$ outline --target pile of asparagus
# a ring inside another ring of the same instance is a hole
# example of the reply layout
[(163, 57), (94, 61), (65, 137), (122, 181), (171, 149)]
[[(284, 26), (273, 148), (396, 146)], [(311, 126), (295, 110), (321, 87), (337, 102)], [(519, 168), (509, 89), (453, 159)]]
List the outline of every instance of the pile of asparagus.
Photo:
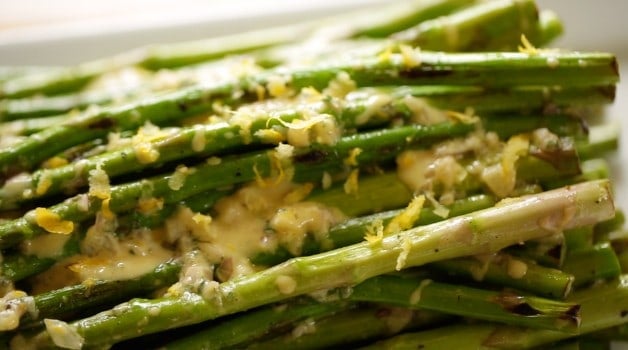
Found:
[[(189, 43), (153, 46), (72, 67), (6, 67), (0, 71), (0, 209), (3, 217), (0, 223), (0, 340), (12, 349), (39, 348), (318, 348), (339, 347), (439, 349), (609, 347), (612, 341), (626, 339), (628, 314), (628, 242), (622, 213), (614, 207), (605, 153), (617, 149), (617, 130), (599, 122), (604, 106), (612, 102), (619, 77), (614, 55), (541, 48), (562, 33), (561, 21), (550, 11), (539, 11), (532, 0), (417, 0), (394, 4), (375, 13), (353, 13), (324, 20)], [(260, 221), (260, 232), (245, 224)]]

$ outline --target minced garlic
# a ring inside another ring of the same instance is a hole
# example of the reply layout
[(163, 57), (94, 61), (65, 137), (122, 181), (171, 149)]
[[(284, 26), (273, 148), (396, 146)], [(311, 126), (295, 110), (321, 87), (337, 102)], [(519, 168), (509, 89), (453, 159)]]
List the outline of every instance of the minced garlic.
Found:
[(105, 199), (110, 198), (111, 193), (110, 187), (109, 178), (106, 172), (101, 169), (101, 165), (99, 163), (95, 169), (90, 170), (88, 179), (89, 187), (89, 195), (96, 197), (100, 199)]
[(191, 169), (183, 165), (177, 166), (175, 171), (172, 175), (168, 180), (168, 186), (171, 190), (176, 191), (182, 188), (185, 183), (185, 178), (186, 180), (187, 175), (193, 173), (196, 169)]
[(293, 293), (296, 289), (297, 285), (297, 281), (293, 278), (289, 276), (284, 275), (280, 275), (275, 279), (275, 283), (280, 293), (285, 295)]
[(342, 71), (337, 74), (335, 78), (329, 82), (328, 86), (323, 90), (323, 94), (339, 98), (343, 98), (352, 91), (356, 90), (357, 86), (356, 82), (352, 80), (350, 76), (347, 72)]
[(398, 46), (402, 56), (403, 62), (405, 67), (410, 68), (414, 68), (421, 65), (421, 59), (420, 52), (421, 54), (420, 48), (413, 48), (410, 46), (401, 44), (403, 45)]
[(80, 350), (83, 346), (84, 340), (82, 336), (77, 332), (76, 327), (70, 325), (63, 321), (51, 319), (44, 319), (46, 330), (55, 345), (61, 348), (67, 349)]

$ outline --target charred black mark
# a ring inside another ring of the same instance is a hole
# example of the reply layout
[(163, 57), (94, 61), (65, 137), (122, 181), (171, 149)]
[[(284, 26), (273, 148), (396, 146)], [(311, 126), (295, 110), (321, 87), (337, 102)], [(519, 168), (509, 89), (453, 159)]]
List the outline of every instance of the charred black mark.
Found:
[(540, 159), (545, 161), (551, 165), (556, 169), (560, 171), (571, 171), (578, 172), (579, 170), (574, 167), (573, 163), (568, 161), (563, 161), (567, 158), (571, 158), (575, 157), (575, 149), (570, 146), (561, 146), (557, 148), (550, 150), (539, 150), (537, 149), (531, 150), (530, 155), (534, 156)]
[(620, 315), (622, 318), (627, 316), (628, 314), (628, 310), (621, 310), (620, 313)]
[(525, 316), (529, 316), (540, 315), (539, 311), (535, 309), (527, 303), (520, 303), (508, 309), (508, 310), (514, 314)]
[(110, 129), (114, 127), (116, 123), (113, 119), (109, 118), (101, 118), (103, 119), (98, 119), (86, 125), (87, 129)]
[(565, 314), (560, 318), (572, 321), (576, 323), (576, 325), (580, 325), (581, 320), (580, 316), (580, 312), (581, 306), (579, 305), (575, 305), (565, 312)]
[(178, 108), (181, 112), (186, 112), (188, 109), (188, 105), (184, 102), (180, 101), (176, 103)]
[(383, 155), (397, 154), (399, 152), (400, 146), (398, 145), (387, 145), (379, 148), (377, 151), (378, 154)]
[(616, 57), (613, 57), (613, 58), (610, 64), (611, 68), (615, 74), (615, 75), (619, 76), (619, 70), (618, 63)]
[(616, 86), (614, 85), (610, 85), (606, 86), (602, 86), (597, 88), (598, 92), (607, 98), (611, 101), (615, 100), (616, 94)]
[(497, 296), (492, 300), (499, 305), (505, 310), (517, 315), (525, 316), (529, 316), (540, 315), (539, 311), (535, 309), (525, 301), (525, 298), (519, 295), (508, 292), (505, 292)]
[(403, 78), (411, 79), (426, 78), (432, 78), (445, 77), (453, 74), (454, 72), (453, 67), (443, 66), (434, 66), (423, 64), (414, 69), (400, 70), (398, 75)]
[(240, 177), (242, 174), (240, 170), (237, 170), (234, 175), (237, 177)]
[(562, 246), (560, 245), (556, 245), (551, 249), (547, 251), (547, 255), (552, 258), (556, 259), (560, 259), (560, 258), (562, 254)]
[(389, 317), (392, 313), (390, 309), (386, 308), (381, 308), (377, 310), (376, 311), (376, 317), (381, 318)]
[(320, 162), (324, 160), (328, 157), (328, 152), (323, 150), (313, 150), (306, 153), (301, 154), (297, 155), (293, 158), (295, 163), (316, 163)]

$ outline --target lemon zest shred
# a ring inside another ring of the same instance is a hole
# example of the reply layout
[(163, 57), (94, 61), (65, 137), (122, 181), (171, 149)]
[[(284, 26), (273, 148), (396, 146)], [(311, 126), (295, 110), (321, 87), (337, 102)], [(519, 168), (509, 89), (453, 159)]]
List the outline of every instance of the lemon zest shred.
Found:
[(42, 163), (42, 167), (48, 169), (52, 169), (60, 167), (68, 164), (68, 159), (57, 156), (53, 156), (55, 157), (50, 158)]
[(357, 157), (362, 153), (362, 149), (357, 147), (352, 149), (351, 149), (348, 157), (344, 159), (344, 164), (348, 166), (357, 166), (358, 164)]
[(257, 164), (254, 164), (252, 169), (255, 175), (255, 180), (259, 187), (265, 188), (269, 186), (269, 184), (264, 180), (259, 171), (257, 168)]
[(52, 181), (49, 176), (44, 175), (39, 179), (35, 192), (38, 195), (44, 195), (52, 185)]
[(67, 220), (62, 220), (60, 216), (47, 208), (39, 207), (35, 209), (35, 220), (37, 225), (47, 231), (47, 232), (66, 235), (72, 233), (74, 229), (74, 222)]
[(448, 117), (465, 124), (474, 124), (479, 122), (479, 117), (475, 114), (473, 109), (468, 109), (463, 113), (449, 110), (445, 111), (445, 113)]
[(420, 195), (414, 197), (410, 202), (407, 207), (402, 210), (399, 214), (392, 219), (390, 223), (386, 226), (385, 230), (385, 234), (389, 235), (397, 233), (401, 231), (406, 230), (414, 226), (414, 224), (419, 218), (426, 199), (425, 195)]
[(366, 233), (364, 237), (365, 240), (372, 245), (376, 244), (381, 242), (384, 236), (384, 228), (382, 219), (378, 219), (369, 224), (366, 228)]
[(109, 219), (113, 219), (115, 218), (115, 214), (111, 211), (110, 207), (110, 203), (111, 197), (109, 197), (104, 199), (103, 198), (101, 205), (101, 211), (105, 218)]
[(519, 52), (524, 53), (526, 53), (530, 55), (538, 55), (541, 51), (531, 44), (531, 43), (524, 34), (521, 34), (520, 40), (522, 45), (519, 45), (518, 48)]

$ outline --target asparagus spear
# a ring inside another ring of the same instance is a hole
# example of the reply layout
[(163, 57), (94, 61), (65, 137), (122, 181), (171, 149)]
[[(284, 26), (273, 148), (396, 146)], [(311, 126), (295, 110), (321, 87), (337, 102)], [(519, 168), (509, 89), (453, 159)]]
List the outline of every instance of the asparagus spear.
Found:
[[(499, 253), (485, 262), (472, 258), (463, 258), (440, 261), (429, 265), (430, 267), (454, 276), (460, 276), (500, 286), (505, 286), (527, 291), (539, 295), (543, 295), (552, 298), (564, 298), (571, 293), (574, 281), (574, 276), (558, 269), (550, 268), (539, 265), (535, 262), (528, 260), (518, 259), (506, 253)], [(525, 269), (523, 276), (515, 271), (516, 266), (522, 267), (521, 263)]]
[[(230, 123), (224, 122), (205, 125), (195, 125), (145, 141), (147, 147), (158, 154), (158, 158), (149, 162), (141, 161), (144, 148), (139, 149), (132, 145), (121, 149), (81, 160), (81, 172), (77, 173), (75, 163), (52, 169), (41, 169), (28, 176), (20, 176), (19, 181), (24, 184), (17, 193), (9, 188), (0, 192), (0, 207), (9, 208), (21, 201), (35, 199), (60, 193), (74, 193), (87, 183), (88, 173), (98, 166), (107, 173), (110, 178), (192, 156), (201, 157), (225, 153), (237, 149), (243, 149), (246, 144), (278, 143), (286, 138), (285, 125), (297, 119), (306, 120), (312, 113), (332, 115), (342, 127), (349, 129), (380, 125), (396, 117), (404, 117), (409, 113), (407, 109), (401, 108), (399, 100), (392, 100), (381, 107), (381, 101), (387, 96), (375, 94), (346, 103), (335, 99), (326, 103), (318, 103), (300, 106), (296, 110), (293, 106), (274, 109), (263, 106), (241, 110), (233, 119), (238, 120)], [(273, 130), (281, 137), (269, 139), (256, 133), (263, 130)], [(42, 179), (48, 183), (45, 193), (37, 193), (36, 188)], [(371, 117), (366, 113), (375, 113)]]
[[(414, 45), (437, 51), (488, 51), (511, 50), (513, 43), (517, 42), (522, 33), (535, 39), (539, 36), (537, 32), (538, 11), (535, 2), (531, 0), (520, 1), (506, 0), (482, 2), (449, 15), (422, 22), (411, 28), (393, 35), (394, 39)], [(551, 34), (560, 34), (555, 32)]]
[(160, 265), (150, 273), (135, 279), (116, 281), (96, 281), (92, 283), (74, 285), (33, 296), (38, 312), (36, 320), (28, 313), (22, 318), (20, 328), (27, 328), (34, 325), (36, 321), (47, 318), (66, 319), (80, 315), (81, 310), (92, 310), (96, 307), (103, 306), (109, 306), (127, 299), (131, 296), (142, 296), (161, 288), (169, 286), (177, 281), (181, 266), (178, 261), (170, 261)]
[(581, 249), (568, 252), (563, 263), (562, 268), (565, 272), (575, 275), (575, 287), (586, 285), (601, 279), (612, 279), (618, 277), (621, 273), (621, 268), (616, 254), (612, 247), (607, 243), (600, 243), (588, 249)]
[(489, 321), (534, 328), (551, 329), (572, 332), (577, 330), (579, 322), (579, 305), (508, 292), (497, 292), (457, 285), (442, 283), (426, 279), (385, 275), (369, 279), (354, 287), (348, 298), (350, 300), (382, 303), (412, 309), (424, 309)]
[[(279, 79), (287, 83), (287, 88), (298, 91), (306, 86), (322, 90), (341, 72), (347, 73), (358, 87), (397, 84), (421, 85), (430, 84), (482, 85), (488, 87), (500, 87), (516, 85), (555, 84), (560, 81), (563, 85), (606, 85), (615, 83), (618, 79), (616, 60), (612, 55), (600, 53), (591, 54), (577, 53), (541, 53), (534, 55), (520, 53), (450, 54), (424, 52), (420, 53), (391, 54), (384, 58), (376, 57), (357, 59), (343, 63), (329, 63), (310, 68), (298, 68), (287, 70), (268, 71), (236, 81), (194, 87), (120, 107), (106, 109), (89, 113), (58, 126), (32, 135), (18, 145), (0, 150), (0, 169), (6, 174), (31, 168), (40, 162), (69, 147), (88, 140), (104, 136), (111, 129), (123, 130), (133, 129), (149, 121), (157, 125), (170, 123), (185, 116), (212, 111), (213, 102), (220, 100), (229, 105), (235, 105), (254, 98), (256, 87), (263, 87), (273, 80)], [(242, 95), (233, 96), (238, 90)]]
[[(483, 115), (490, 113), (524, 111), (530, 113), (542, 112), (555, 114), (567, 109), (581, 108), (610, 103), (615, 97), (615, 85), (608, 86), (590, 86), (562, 87), (558, 89), (534, 87), (516, 87), (500, 89), (486, 89), (478, 87), (444, 86), (419, 86), (394, 88), (391, 94), (398, 98), (407, 94), (428, 99), (429, 104), (443, 109), (464, 111), (464, 109), (471, 106), (478, 114)], [(79, 96), (39, 97), (33, 99), (9, 100), (5, 101), (0, 113), (4, 120), (19, 119), (0, 124), (0, 133), (19, 135), (24, 134), (28, 135), (59, 123), (70, 116), (64, 115), (33, 118), (34, 115), (58, 114), (92, 104), (94, 102)], [(61, 98), (78, 102), (60, 106), (54, 101)]]
[(0, 66), (0, 83), (14, 78), (31, 74), (39, 73), (44, 72), (51, 72), (61, 67), (49, 66), (6, 66), (2, 65), (4, 66)]
[[(577, 334), (564, 332), (484, 324), (450, 326), (429, 331), (397, 336), (389, 340), (377, 343), (363, 349), (404, 349), (408, 348), (437, 349), (449, 348), (464, 349), (513, 349), (530, 348), (590, 333), (616, 325), (625, 323), (626, 314), (623, 310), (628, 306), (628, 292), (626, 276), (622, 276), (619, 281), (614, 281), (579, 292), (568, 300), (581, 304), (581, 320), (580, 329)], [(457, 334), (453, 338), (451, 334)]]
[(51, 116), (36, 118), (31, 118), (6, 122), (0, 124), (0, 134), (5, 136), (9, 135), (26, 136), (43, 130), (58, 124), (68, 119), (68, 115), (60, 115), (56, 116)]
[(245, 313), (232, 319), (221, 322), (191, 336), (180, 339), (165, 345), (163, 349), (223, 349), (233, 347), (240, 347), (270, 334), (275, 330), (284, 328), (300, 321), (313, 320), (329, 315), (342, 312), (355, 306), (349, 303), (322, 303), (296, 299), (283, 304), (272, 305)]
[[(331, 228), (323, 244), (305, 239), (302, 255), (312, 255), (322, 251), (350, 245), (363, 241), (367, 227), (380, 220), (384, 226), (395, 217), (400, 214), (402, 210), (379, 211), (388, 207), (399, 207), (408, 203), (412, 199), (409, 190), (397, 180), (395, 174), (385, 174), (366, 178), (361, 180), (357, 197), (362, 198), (359, 209), (345, 203), (355, 203), (351, 196), (343, 196), (339, 193), (334, 193), (330, 195), (329, 191), (336, 192), (334, 189), (310, 196), (306, 199), (338, 208), (348, 216), (361, 215), (371, 212), (377, 212), (376, 214), (350, 219)], [(478, 195), (459, 200), (447, 207), (449, 211), (449, 218), (487, 208), (493, 205), (496, 201), (491, 196), (483, 195)], [(262, 252), (251, 258), (252, 263), (260, 265), (272, 266), (294, 257), (288, 250), (280, 246), (272, 252)], [(433, 213), (433, 208), (423, 208), (414, 226), (424, 225), (444, 220), (444, 218)], [(381, 188), (386, 188), (386, 192), (376, 191)], [(390, 205), (394, 201), (394, 205)]]
[[(199, 41), (175, 44), (153, 46), (82, 64), (46, 74), (30, 75), (9, 81), (0, 86), (0, 97), (22, 97), (40, 93), (48, 95), (77, 90), (81, 88), (95, 77), (106, 72), (133, 65), (143, 66), (155, 70), (163, 68), (171, 68), (210, 60), (234, 54), (238, 54), (298, 41), (311, 34), (320, 24), (315, 21), (300, 24), (214, 38)], [(398, 5), (378, 13), (383, 16), (370, 16), (366, 17), (351, 15), (340, 18), (337, 23), (349, 23), (349, 29), (344, 28), (347, 37), (383, 37), (423, 20), (446, 14), (475, 1), (471, 0), (437, 0), (428, 2), (422, 1), (414, 1), (409, 8), (405, 3), (402, 8)]]
[[(434, 261), (495, 251), (519, 242), (548, 235), (559, 230), (588, 225), (612, 217), (614, 210), (608, 180), (580, 184), (510, 201), (499, 206), (386, 237), (378, 245), (366, 242), (310, 257), (295, 258), (275, 267), (220, 284), (204, 298), (197, 294), (185, 292), (181, 296), (152, 300), (136, 299), (120, 305), (112, 310), (72, 323), (71, 326), (83, 340), (84, 345), (104, 345), (142, 335), (191, 324), (318, 290), (356, 284), (372, 277), (393, 271), (399, 264), (403, 267), (417, 266)], [(50, 341), (47, 333), (42, 333), (34, 338), (35, 344), (42, 346)], [(159, 310), (158, 315), (148, 315), (147, 309)], [(396, 262), (400, 255), (405, 257), (400, 263)]]
[[(325, 171), (335, 172), (344, 170), (344, 161), (356, 147), (363, 150), (356, 158), (357, 165), (393, 159), (403, 148), (425, 146), (447, 137), (465, 134), (473, 129), (473, 124), (455, 123), (442, 123), (432, 126), (413, 125), (392, 129), (380, 130), (344, 137), (333, 146), (315, 145), (298, 151), (292, 158), (295, 177), (295, 181), (318, 181)], [(138, 201), (149, 187), (152, 197), (162, 198), (165, 204), (177, 202), (188, 197), (208, 190), (253, 180), (260, 177), (270, 177), (284, 170), (277, 165), (277, 155), (272, 151), (258, 151), (243, 155), (236, 155), (222, 160), (218, 163), (205, 163), (189, 169), (195, 169), (187, 173), (184, 182), (178, 190), (172, 190), (169, 183), (173, 175), (157, 176), (149, 179), (113, 186), (110, 193), (109, 209), (118, 213), (134, 209)], [(101, 209), (102, 199), (95, 197), (89, 198), (88, 208), (81, 204), (85, 199), (84, 195), (78, 195), (47, 209), (61, 221), (81, 222), (94, 216), (97, 211)], [(46, 231), (37, 224), (37, 210), (32, 210), (20, 218), (0, 225), (0, 245), (6, 246), (25, 238), (29, 238)]]
[[(180, 205), (184, 206), (195, 212), (206, 213), (221, 198), (232, 191), (220, 189), (201, 193), (190, 197), (183, 200), (179, 203), (175, 203), (154, 214), (146, 215), (136, 212), (129, 213), (118, 218), (118, 233), (125, 233), (130, 232), (135, 229), (155, 228), (162, 224), (169, 215)], [(74, 235), (64, 246), (62, 254), (54, 257), (40, 257), (36, 255), (25, 255), (18, 253), (4, 256), (0, 265), (0, 270), (3, 278), (15, 282), (45, 271), (55, 263), (64, 258), (80, 253), (79, 240), (78, 235)]]
[(15, 282), (43, 271), (52, 266), (55, 262), (78, 253), (79, 251), (79, 240), (78, 236), (72, 236), (64, 245), (61, 254), (56, 256), (44, 257), (40, 257), (36, 255), (25, 255), (18, 253), (4, 256), (2, 262), (0, 263), (2, 278)]
[(320, 349), (346, 347), (353, 347), (358, 344), (371, 340), (392, 335), (402, 331), (425, 328), (444, 323), (450, 319), (446, 315), (430, 312), (424, 310), (411, 312), (402, 309), (390, 308), (380, 306), (351, 310), (314, 321), (315, 331), (295, 336), (291, 333), (251, 344), (250, 349), (276, 349), (280, 348), (301, 349)]
[[(245, 131), (242, 125), (216, 124), (185, 128), (175, 134), (146, 141), (148, 146), (159, 154), (158, 159), (148, 164), (137, 161), (136, 149), (132, 146), (86, 159), (81, 162), (82, 173), (77, 174), (75, 164), (71, 164), (53, 169), (39, 169), (31, 175), (21, 176), (18, 181), (23, 184), (17, 192), (7, 188), (0, 189), (0, 207), (10, 208), (20, 201), (53, 195), (60, 192), (73, 193), (86, 183), (87, 173), (98, 165), (111, 177), (136, 171), (149, 166), (153, 167), (170, 161), (191, 156), (207, 156), (252, 142), (267, 142), (264, 138), (256, 136), (257, 131), (269, 128), (280, 127), (282, 122), (288, 122), (301, 117), (301, 111), (288, 110), (269, 110), (267, 117), (258, 116)], [(410, 90), (404, 89), (398, 92), (392, 92), (393, 97), (390, 102), (380, 107), (381, 99), (387, 96), (375, 93), (348, 103), (341, 103), (342, 108), (338, 109), (338, 103), (330, 103), (334, 109), (325, 104), (310, 107), (318, 112), (333, 115), (344, 128), (365, 127), (378, 125), (396, 117), (405, 118), (413, 113), (408, 108), (407, 92), (414, 95), (428, 94), (430, 103), (456, 109), (471, 105), (477, 106), (476, 89), (415, 89)], [(540, 127), (547, 127), (552, 131), (560, 135), (578, 135), (583, 133), (582, 127), (576, 119), (565, 116), (549, 116), (541, 118), (530, 116), (499, 116), (484, 119), (487, 130), (497, 131), (503, 138)], [(502, 97), (512, 97), (525, 98), (528, 92), (533, 92), (532, 98), (538, 98), (537, 103), (544, 103), (545, 99), (538, 95), (539, 91), (527, 90), (522, 96), (519, 91), (512, 91), (514, 97), (508, 92), (499, 92), (494, 95), (485, 96), (487, 108), (501, 108), (507, 105)], [(35, 190), (42, 178), (49, 184), (45, 193), (38, 194)], [(470, 101), (459, 96), (452, 100), (449, 93), (470, 92)], [(200, 149), (193, 141), (198, 136), (211, 141), (203, 143), (204, 147)], [(363, 117), (369, 111), (376, 113), (365, 121)], [(303, 112), (310, 110), (308, 105)]]

